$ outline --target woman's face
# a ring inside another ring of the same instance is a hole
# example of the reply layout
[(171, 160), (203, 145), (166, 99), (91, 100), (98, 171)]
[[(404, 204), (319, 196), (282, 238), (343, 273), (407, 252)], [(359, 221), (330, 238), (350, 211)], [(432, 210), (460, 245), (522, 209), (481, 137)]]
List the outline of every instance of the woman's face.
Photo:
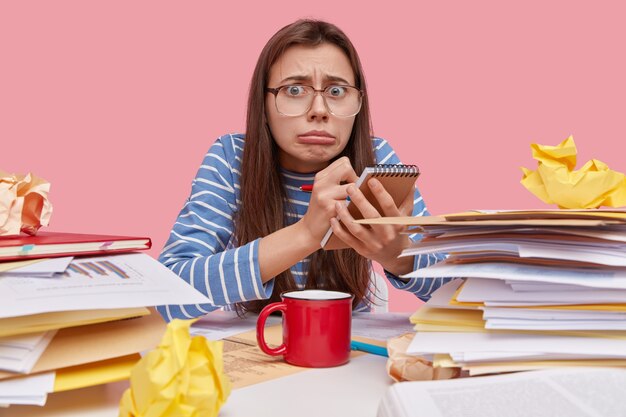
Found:
[[(348, 142), (356, 116), (340, 117), (331, 114), (326, 107), (321, 94), (316, 94), (310, 110), (301, 116), (285, 116), (277, 111), (274, 94), (266, 93), (266, 114), (271, 132), (279, 148), (281, 167), (291, 171), (305, 173), (318, 171), (328, 166), (331, 160), (343, 151)], [(355, 85), (355, 78), (349, 59), (340, 48), (331, 44), (323, 44), (315, 47), (293, 46), (286, 50), (270, 69), (268, 87), (274, 88), (286, 85), (309, 85), (320, 91), (330, 85)]]

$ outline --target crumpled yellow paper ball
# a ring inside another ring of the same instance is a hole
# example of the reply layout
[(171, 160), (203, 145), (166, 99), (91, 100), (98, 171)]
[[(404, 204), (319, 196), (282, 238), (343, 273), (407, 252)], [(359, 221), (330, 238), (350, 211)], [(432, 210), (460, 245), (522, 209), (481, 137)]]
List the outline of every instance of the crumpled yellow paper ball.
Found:
[(522, 185), (544, 202), (550, 204), (557, 204), (560, 209), (590, 209), (604, 206), (618, 208), (626, 205), (626, 176), (622, 173), (610, 170), (607, 165), (596, 159), (589, 160), (580, 170), (575, 170), (577, 150), (572, 135), (556, 146), (547, 146), (536, 144), (531, 145), (533, 156), (538, 162), (537, 170), (533, 171), (522, 167), (524, 175), (521, 181)]
[(190, 337), (189, 330), (192, 320), (176, 320), (169, 323), (164, 336), (158, 347), (143, 357), (131, 371), (130, 388), (125, 391), (120, 402), (119, 417), (206, 417), (217, 416), (219, 410), (230, 394), (231, 388), (230, 381), (223, 371), (222, 349), (224, 343), (216, 341), (209, 341), (202, 336)]
[(41, 226), (47, 226), (52, 212), (52, 206), (48, 199), (50, 183), (45, 180), (30, 173), (25, 175), (13, 174), (0, 170), (0, 236), (17, 235), (21, 232), (31, 235), (35, 235)]

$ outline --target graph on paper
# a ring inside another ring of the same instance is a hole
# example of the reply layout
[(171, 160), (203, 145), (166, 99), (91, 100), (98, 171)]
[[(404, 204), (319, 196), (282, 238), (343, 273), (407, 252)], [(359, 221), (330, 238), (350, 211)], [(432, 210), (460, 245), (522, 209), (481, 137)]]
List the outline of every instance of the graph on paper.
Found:
[(71, 262), (67, 269), (63, 275), (69, 277), (75, 274), (82, 276), (91, 278), (98, 277), (109, 277), (125, 279), (129, 279), (130, 277), (128, 273), (124, 270), (123, 266), (117, 265), (115, 262), (107, 260), (100, 261)]
[(106, 256), (75, 258), (63, 273), (56, 274), (51, 277), (8, 276), (0, 277), (0, 318), (57, 311), (124, 308), (144, 306), (155, 306), (167, 304), (202, 304), (211, 302), (208, 298), (196, 290), (156, 260), (145, 254), (133, 253)]
[(80, 292), (89, 289), (100, 288), (104, 291), (111, 291), (121, 287), (136, 287), (144, 285), (150, 281), (142, 268), (133, 268), (134, 258), (122, 255), (112, 255), (101, 257), (77, 258), (72, 261), (63, 273), (58, 273), (50, 278), (31, 278), (27, 277), (15, 278), (7, 278), (2, 280), (3, 285), (11, 288), (14, 292), (24, 295), (40, 294), (45, 295), (61, 292)]

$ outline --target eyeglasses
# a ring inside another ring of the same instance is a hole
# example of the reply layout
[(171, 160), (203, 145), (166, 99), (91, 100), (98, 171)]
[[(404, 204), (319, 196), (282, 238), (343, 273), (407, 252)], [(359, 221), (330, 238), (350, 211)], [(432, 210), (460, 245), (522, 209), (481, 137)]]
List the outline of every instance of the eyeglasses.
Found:
[(322, 95), (324, 103), (328, 111), (332, 114), (339, 117), (349, 117), (354, 116), (359, 113), (362, 103), (363, 92), (356, 87), (345, 85), (331, 85), (321, 90), (315, 89), (314, 87), (306, 85), (287, 85), (274, 88), (266, 88), (267, 92), (272, 93), (275, 97), (275, 103), (277, 111), (284, 116), (299, 116), (305, 114), (311, 109), (315, 95), (319, 93)]

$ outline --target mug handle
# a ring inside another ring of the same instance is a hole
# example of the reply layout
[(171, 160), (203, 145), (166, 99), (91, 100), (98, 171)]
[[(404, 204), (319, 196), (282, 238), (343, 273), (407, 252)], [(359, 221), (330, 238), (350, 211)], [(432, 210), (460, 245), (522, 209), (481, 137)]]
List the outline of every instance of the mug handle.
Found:
[(283, 315), (285, 314), (287, 305), (283, 302), (275, 302), (277, 303), (272, 303), (263, 308), (259, 315), (257, 322), (256, 331), (258, 345), (263, 352), (269, 355), (274, 356), (282, 355), (286, 353), (287, 349), (286, 345), (283, 343), (276, 348), (270, 348), (267, 344), (264, 338), (264, 330), (267, 317), (273, 312), (277, 311), (281, 311)]

